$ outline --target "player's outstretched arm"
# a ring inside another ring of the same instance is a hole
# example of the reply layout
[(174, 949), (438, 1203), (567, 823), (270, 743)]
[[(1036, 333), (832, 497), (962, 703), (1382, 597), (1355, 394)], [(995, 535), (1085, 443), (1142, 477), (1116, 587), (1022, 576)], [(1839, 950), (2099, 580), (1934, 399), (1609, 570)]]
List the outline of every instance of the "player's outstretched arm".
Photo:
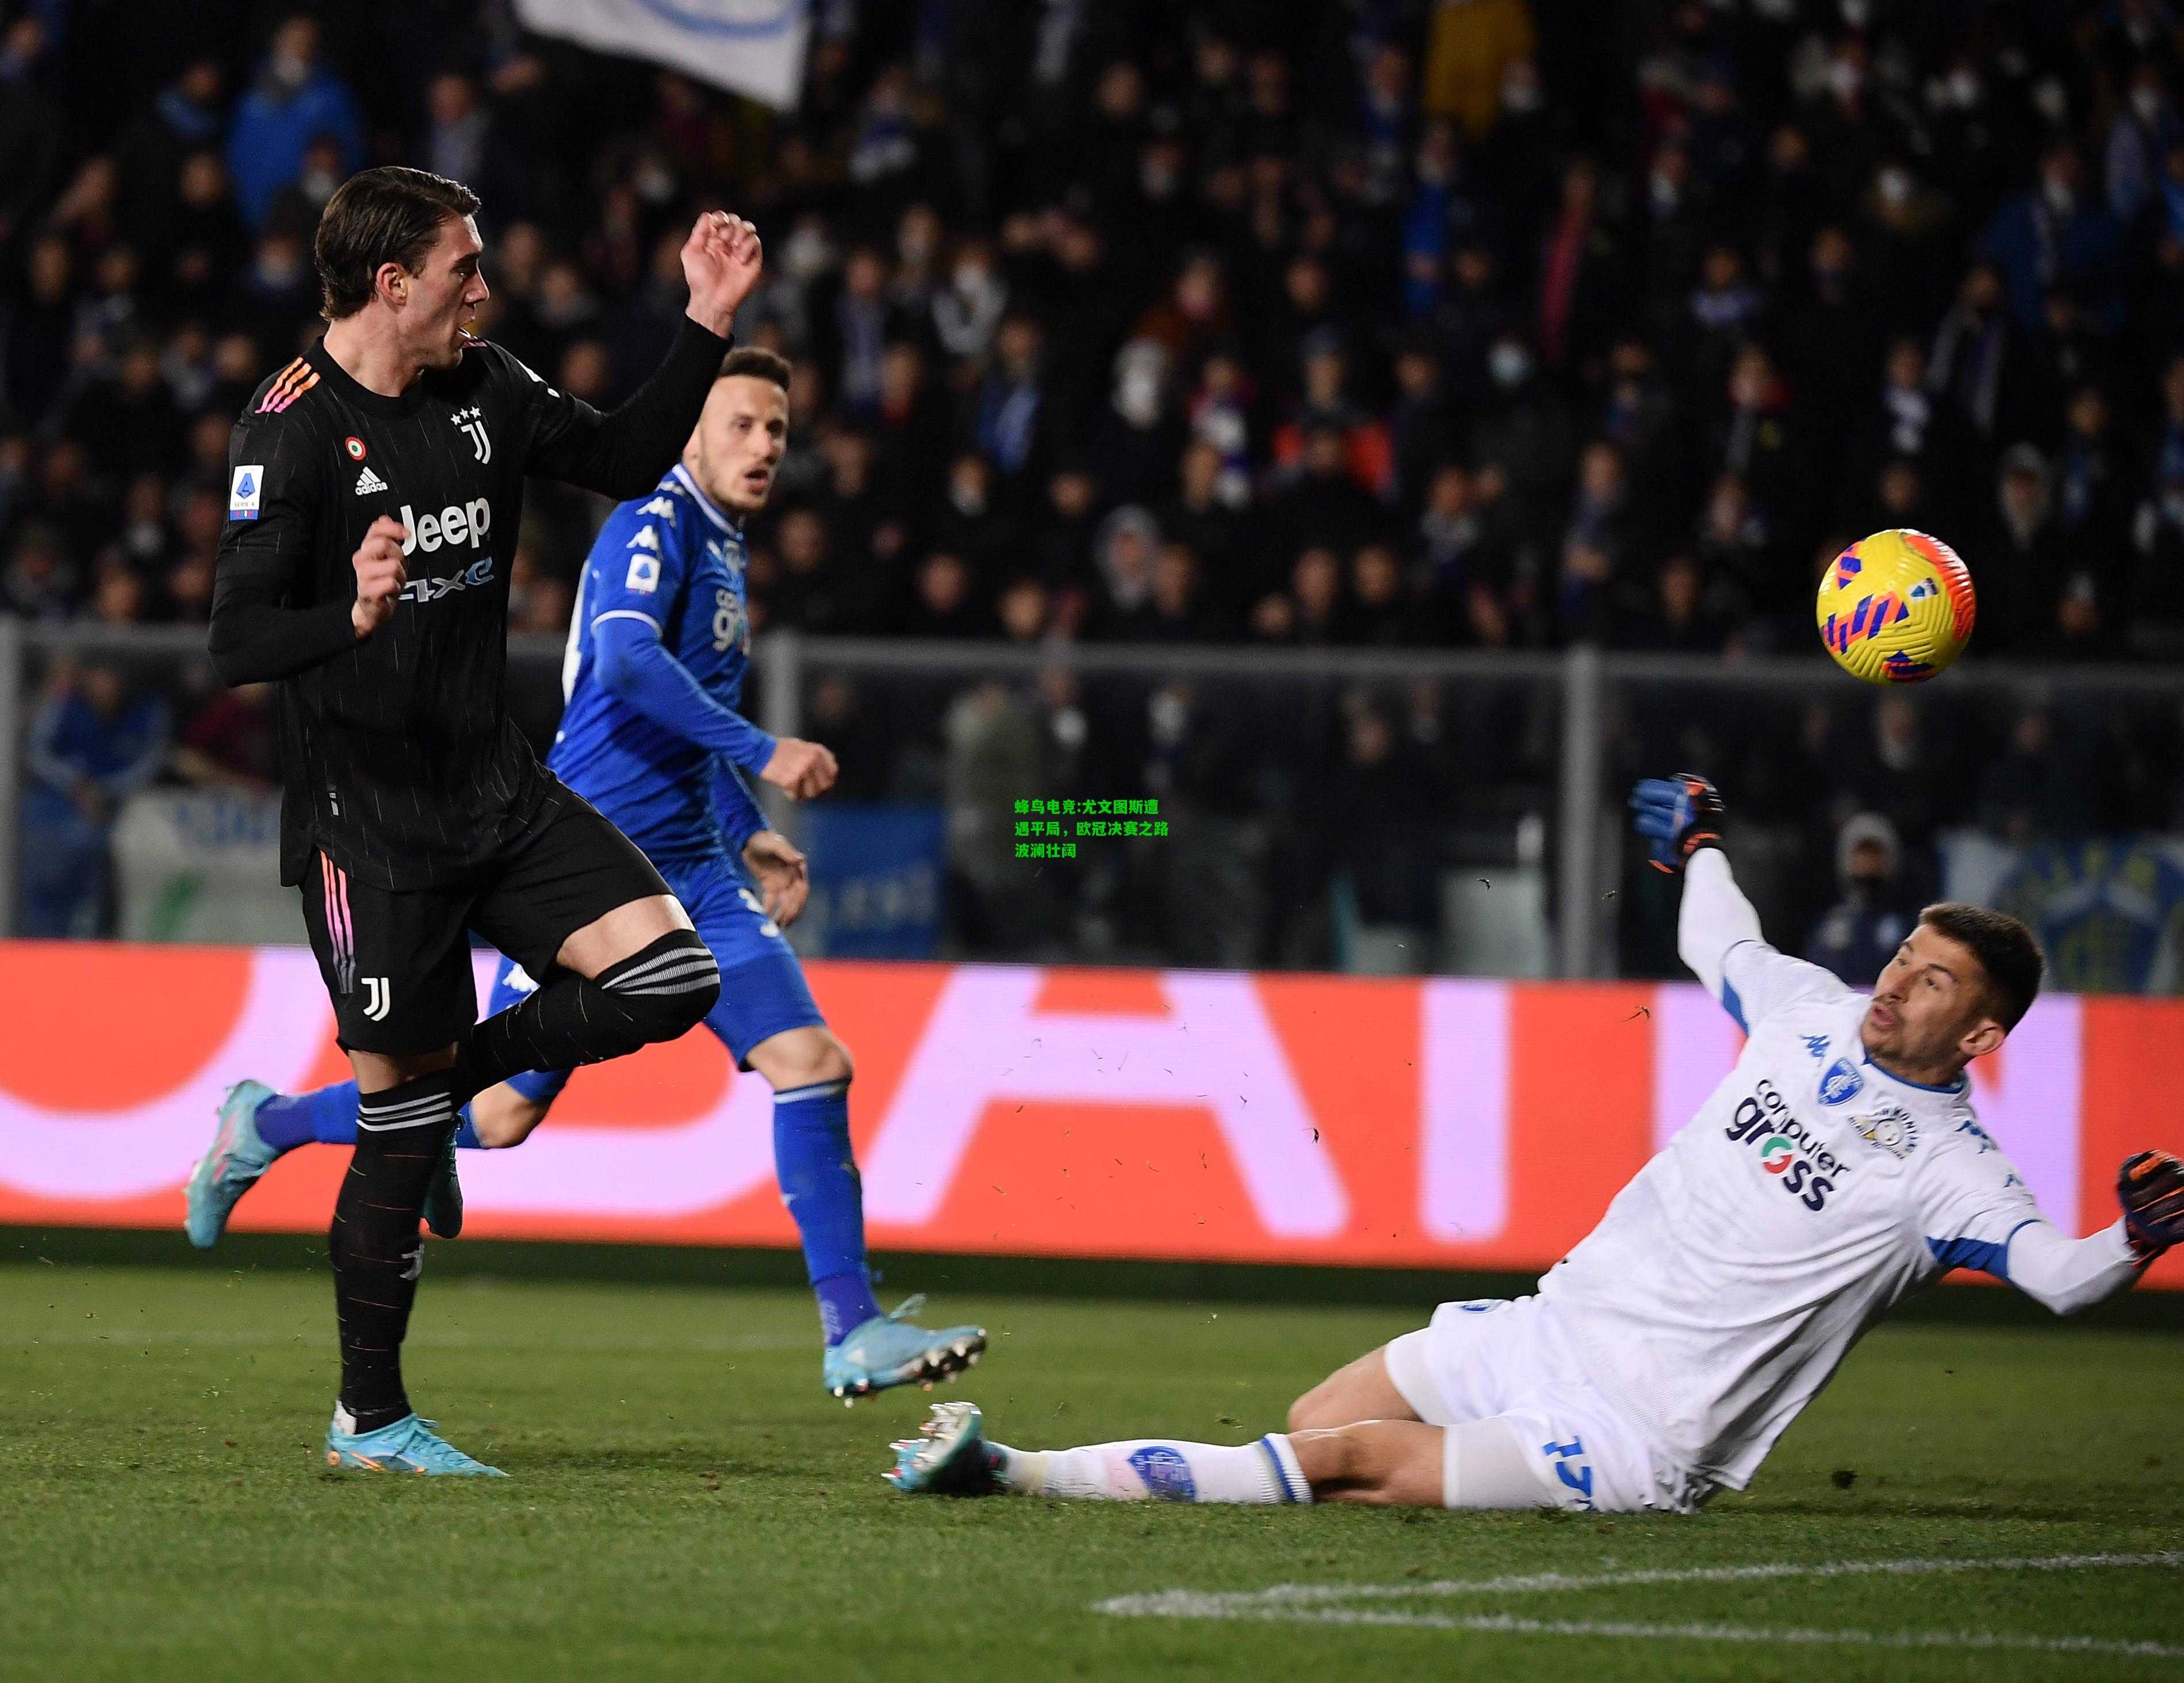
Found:
[(1652, 844), (1652, 861), (1658, 869), (1682, 873), (1684, 883), (1678, 925), (1678, 956), (1744, 1029), (1780, 1005), (1814, 992), (1841, 990), (1841, 983), (1821, 967), (1785, 956), (1766, 943), (1757, 912), (1737, 887), (1724, 849), (1724, 804), (1712, 783), (1694, 773), (1680, 773), (1670, 778), (1641, 780), (1630, 798), (1635, 828)]
[[(2151, 1262), (2184, 1237), (2184, 1164), (2165, 1152), (2140, 1152), (2122, 1164), (2117, 1186), (2121, 1218), (2107, 1228), (2082, 1238), (2072, 1238), (2050, 1223), (2008, 1161), (1975, 1128), (1961, 1131), (1922, 1164), (1917, 1186), (1925, 1229), (1929, 1250), (1942, 1266), (1977, 1268), (2007, 1281), (2056, 1313), (2071, 1315), (2128, 1288)], [(1971, 1136), (1980, 1142), (1976, 1148), (1964, 1144)]]
[(604, 615), (592, 621), (596, 677), (604, 688), (653, 722), (694, 744), (726, 755), (737, 765), (755, 768), (765, 766), (776, 751), (776, 739), (711, 696), (693, 674), (663, 646), (658, 627), (640, 613), (625, 610)]
[(2007, 1241), (2003, 1278), (2058, 1315), (2072, 1315), (2131, 1286), (2151, 1257), (2141, 1256), (2131, 1244), (2124, 1221), (2084, 1238), (2070, 1238), (2042, 1218), (2024, 1223)]
[(723, 212), (707, 212), (699, 219), (681, 254), (690, 292), (689, 307), (666, 358), (644, 385), (620, 407), (605, 415), (532, 376), (528, 385), (536, 415), (526, 466), (532, 473), (569, 481), (622, 501), (644, 495), (677, 459), (694, 427), (731, 338), (734, 314), (762, 272), (762, 248), (752, 224)]

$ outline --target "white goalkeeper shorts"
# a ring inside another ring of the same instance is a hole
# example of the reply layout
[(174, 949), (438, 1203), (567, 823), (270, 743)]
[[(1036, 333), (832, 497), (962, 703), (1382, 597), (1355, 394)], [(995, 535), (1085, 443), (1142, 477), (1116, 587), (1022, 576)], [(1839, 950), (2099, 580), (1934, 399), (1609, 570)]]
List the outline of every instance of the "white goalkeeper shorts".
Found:
[(1712, 1492), (1710, 1485), (1675, 1467), (1655, 1450), (1641, 1426), (1590, 1381), (1552, 1304), (1536, 1296), (1441, 1303), (1427, 1328), (1394, 1339), (1384, 1349), (1390, 1379), (1421, 1421), (1449, 1427), (1496, 1418), (1510, 1424), (1542, 1489), (1540, 1505), (1595, 1512), (1696, 1511)]

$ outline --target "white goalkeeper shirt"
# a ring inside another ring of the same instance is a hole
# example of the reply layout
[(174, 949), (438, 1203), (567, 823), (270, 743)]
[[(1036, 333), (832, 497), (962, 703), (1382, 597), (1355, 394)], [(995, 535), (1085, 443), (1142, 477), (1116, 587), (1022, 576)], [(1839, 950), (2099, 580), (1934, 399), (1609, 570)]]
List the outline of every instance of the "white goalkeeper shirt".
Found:
[(1868, 1001), (1826, 971), (1768, 947), (1721, 851), (1704, 849), (1689, 864), (1680, 921), (1679, 952), (1749, 1037), (1735, 1067), (1690, 1121), (1618, 1195), (1595, 1230), (1542, 1279), (1540, 1290), (1574, 1336), (1589, 1376), (1652, 1431), (1657, 1448), (1691, 1474), (1741, 1490), (1783, 1431), (1826, 1384), (1859, 1337), (1898, 1301), (1957, 1267), (1986, 1270), (2066, 1313), (2129, 1285), (2137, 1270), (2120, 1224), (2084, 1240), (2066, 1240), (2047, 1223), (2020, 1176), (1974, 1117), (1967, 1078), (1944, 1089), (1903, 1081), (1869, 1062), (1858, 1034)]

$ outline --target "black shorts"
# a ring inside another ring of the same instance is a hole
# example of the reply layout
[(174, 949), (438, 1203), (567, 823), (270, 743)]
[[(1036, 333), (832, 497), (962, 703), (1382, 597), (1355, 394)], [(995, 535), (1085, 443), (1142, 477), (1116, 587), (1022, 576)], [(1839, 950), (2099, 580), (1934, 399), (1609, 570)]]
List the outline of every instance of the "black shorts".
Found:
[(500, 856), (459, 884), (415, 891), (390, 891), (356, 883), (322, 853), (303, 889), (304, 922), (337, 1014), (338, 1043), (345, 1049), (398, 1056), (432, 1051), (466, 1039), (478, 1017), (468, 933), (474, 931), (543, 982), (568, 936), (624, 904), (672, 892), (640, 850), (579, 796), (559, 793), (531, 828)]

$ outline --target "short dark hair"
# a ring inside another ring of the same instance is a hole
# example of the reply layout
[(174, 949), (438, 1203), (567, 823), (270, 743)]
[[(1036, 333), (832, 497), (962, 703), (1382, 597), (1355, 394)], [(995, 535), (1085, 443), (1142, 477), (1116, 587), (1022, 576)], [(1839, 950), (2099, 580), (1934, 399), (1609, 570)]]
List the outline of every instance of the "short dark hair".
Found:
[(472, 216), (482, 204), (476, 195), (461, 183), (427, 171), (400, 166), (383, 166), (359, 171), (337, 188), (322, 211), (315, 237), (315, 257), (322, 287), (322, 315), (331, 322), (354, 315), (371, 301), (380, 266), (391, 260), (413, 274), (419, 272), (447, 219)]
[(2038, 994), (2045, 967), (2042, 952), (2031, 929), (2017, 918), (1989, 908), (1963, 903), (1940, 903), (1926, 906), (1920, 913), (1919, 924), (1931, 928), (1973, 954), (1983, 971), (1989, 1009), (2007, 1031), (2014, 1028)]
[(776, 352), (760, 346), (735, 347), (724, 357), (716, 379), (747, 376), (770, 382), (788, 391), (792, 371), (789, 361)]

